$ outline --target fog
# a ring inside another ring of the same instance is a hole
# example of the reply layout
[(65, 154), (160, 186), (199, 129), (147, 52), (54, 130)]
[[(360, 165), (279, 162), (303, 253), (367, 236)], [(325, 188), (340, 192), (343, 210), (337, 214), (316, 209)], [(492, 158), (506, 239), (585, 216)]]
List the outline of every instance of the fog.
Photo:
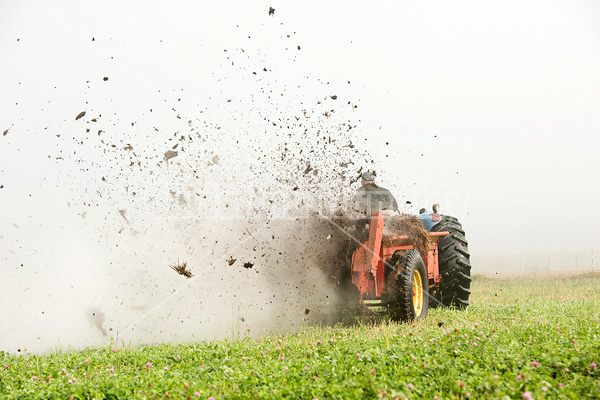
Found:
[[(336, 306), (335, 284), (321, 267), (331, 257), (330, 227), (315, 214), (328, 215), (353, 195), (359, 169), (376, 169), (379, 183), (394, 192), (404, 212), (414, 213), (437, 202), (445, 213), (459, 217), (468, 235), (474, 273), (592, 270), (592, 252), (600, 253), (595, 205), (600, 201), (600, 185), (596, 179), (600, 97), (600, 6), (594, 2), (504, 2), (501, 7), (472, 2), (385, 2), (373, 7), (359, 2), (246, 3), (159, 6), (110, 2), (83, 5), (72, 1), (30, 5), (14, 1), (0, 4), (0, 292), (0, 317), (13, 322), (0, 328), (0, 350), (45, 352), (49, 349), (102, 345), (116, 339), (125, 344), (259, 335), (264, 330), (284, 330), (320, 320), (318, 306)], [(188, 280), (168, 267), (186, 261), (195, 276)]]

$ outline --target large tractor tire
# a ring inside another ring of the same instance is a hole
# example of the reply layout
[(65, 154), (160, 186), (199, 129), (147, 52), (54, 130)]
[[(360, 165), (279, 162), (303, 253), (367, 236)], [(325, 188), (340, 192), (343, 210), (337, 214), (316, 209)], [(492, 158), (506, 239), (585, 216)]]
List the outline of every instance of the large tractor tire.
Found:
[(391, 319), (395, 321), (410, 321), (423, 318), (427, 315), (429, 302), (427, 298), (428, 278), (423, 259), (417, 250), (409, 250), (405, 252), (397, 252), (392, 258), (391, 263), (392, 267), (387, 276), (387, 282), (386, 287), (389, 287), (388, 299), (388, 303)]
[[(465, 233), (462, 226), (456, 218), (443, 215), (441, 221), (432, 228), (432, 231), (437, 232), (446, 231), (450, 233), (438, 242), (438, 253), (439, 269), (441, 276), (441, 281), (439, 294), (441, 298), (441, 304), (447, 307), (455, 307), (459, 309), (464, 309), (469, 303), (471, 278), (470, 273), (471, 269), (470, 260), (470, 255), (468, 251), (468, 242), (465, 237)], [(432, 300), (432, 303), (440, 304)]]

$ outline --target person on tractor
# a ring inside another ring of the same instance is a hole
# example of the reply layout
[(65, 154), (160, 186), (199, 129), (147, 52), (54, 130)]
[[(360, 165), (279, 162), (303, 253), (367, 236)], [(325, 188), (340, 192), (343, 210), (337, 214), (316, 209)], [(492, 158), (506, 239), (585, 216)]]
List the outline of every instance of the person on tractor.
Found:
[(375, 179), (376, 173), (373, 171), (368, 171), (361, 174), (361, 186), (357, 191), (355, 198), (355, 204), (359, 212), (368, 213), (387, 210), (392, 211), (398, 211), (398, 203), (390, 191), (376, 184)]

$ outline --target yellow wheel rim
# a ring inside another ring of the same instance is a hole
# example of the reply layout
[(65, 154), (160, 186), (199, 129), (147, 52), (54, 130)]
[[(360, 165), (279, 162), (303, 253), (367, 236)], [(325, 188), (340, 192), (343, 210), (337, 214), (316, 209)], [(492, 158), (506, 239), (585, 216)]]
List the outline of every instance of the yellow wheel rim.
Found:
[(412, 281), (413, 297), (413, 305), (415, 313), (415, 317), (419, 317), (423, 309), (423, 294), (422, 279), (419, 271), (415, 269)]

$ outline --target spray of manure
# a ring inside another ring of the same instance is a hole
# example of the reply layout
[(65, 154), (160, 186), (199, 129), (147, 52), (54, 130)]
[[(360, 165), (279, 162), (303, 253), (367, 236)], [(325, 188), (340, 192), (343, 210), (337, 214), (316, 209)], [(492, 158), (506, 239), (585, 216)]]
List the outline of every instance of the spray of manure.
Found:
[[(317, 78), (291, 74), (299, 52), (291, 56), (283, 38), (252, 54), (234, 45), (223, 54), (222, 67), (212, 72), (216, 83), (201, 96), (178, 90), (160, 92), (121, 109), (106, 100), (101, 88), (90, 83), (85, 107), (49, 119), (45, 137), (35, 129), (24, 138), (24, 123), (14, 125), (2, 144), (35, 161), (37, 185), (27, 185), (16, 178), (3, 182), (2, 200), (14, 213), (2, 215), (2, 258), (8, 267), (1, 272), (2, 315), (5, 322), (0, 333), (1, 350), (43, 352), (56, 347), (67, 349), (116, 342), (121, 345), (240, 337), (270, 331), (284, 331), (324, 319), (325, 310), (344, 306), (342, 268), (347, 268), (350, 237), (327, 220), (351, 199), (356, 179), (363, 167), (373, 168), (373, 162), (355, 144), (360, 138), (360, 103), (342, 83), (330, 84)], [(286, 26), (273, 25), (280, 38), (289, 37)], [(265, 52), (274, 62), (263, 68)], [(20, 164), (26, 174), (32, 165)]]

